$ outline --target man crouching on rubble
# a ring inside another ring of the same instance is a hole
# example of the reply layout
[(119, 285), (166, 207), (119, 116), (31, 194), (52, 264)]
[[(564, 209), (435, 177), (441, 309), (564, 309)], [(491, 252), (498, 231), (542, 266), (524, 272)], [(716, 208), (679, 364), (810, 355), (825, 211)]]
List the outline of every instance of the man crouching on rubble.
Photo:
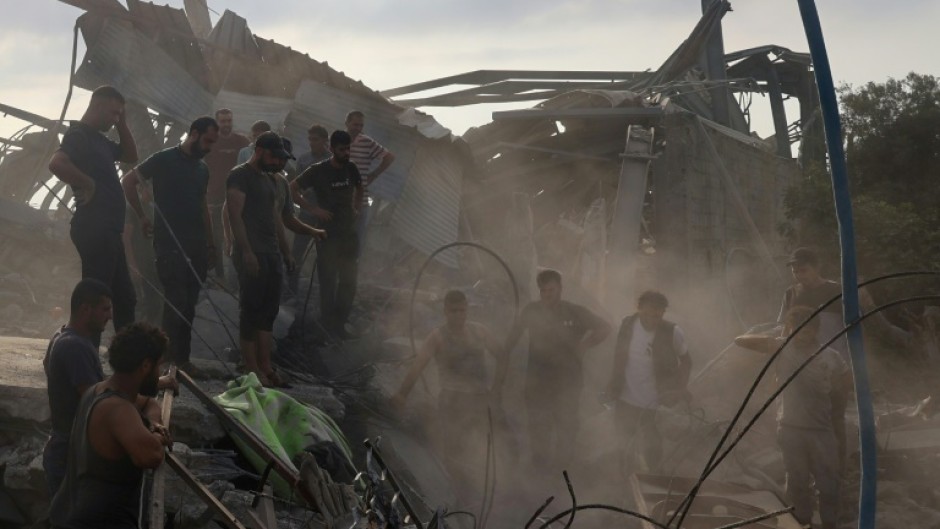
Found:
[[(473, 463), (480, 454), (472, 452), (474, 445), (478, 450), (486, 444), (478, 441), (485, 438), (487, 430), (487, 404), (492, 400), (497, 406), (501, 398), (501, 391), (506, 370), (501, 368), (502, 376), (496, 379), (491, 390), (486, 387), (487, 374), (484, 355), (489, 352), (502, 366), (506, 356), (501, 345), (483, 324), (467, 321), (468, 303), (465, 294), (457, 289), (446, 293), (444, 300), (445, 324), (432, 331), (424, 342), (415, 360), (397, 392), (391, 399), (392, 406), (399, 410), (403, 408), (408, 395), (429, 362), (434, 359), (437, 367), (441, 388), (438, 397), (438, 419), (435, 430), (441, 432), (440, 455), (453, 479), (457, 482), (460, 490), (479, 490), (472, 486), (477, 478), (476, 470), (480, 466)], [(461, 499), (468, 500), (463, 493)]]
[[(778, 411), (778, 439), (787, 476), (786, 491), (788, 500), (795, 508), (793, 513), (799, 522), (807, 525), (811, 523), (814, 497), (813, 481), (819, 498), (819, 511), (823, 529), (833, 529), (837, 526), (840, 485), (838, 447), (831, 417), (832, 403), (835, 391), (845, 383), (848, 371), (839, 353), (833, 349), (827, 348), (808, 364), (783, 392)], [(777, 359), (776, 378), (781, 382), (787, 380), (805, 360), (818, 349), (819, 318), (813, 318), (803, 327)], [(759, 335), (744, 335), (735, 339), (736, 345), (765, 353), (773, 353), (783, 342), (784, 338)], [(785, 333), (789, 334), (812, 314), (814, 309), (803, 306), (796, 306), (789, 309), (785, 316)]]
[(137, 529), (144, 469), (156, 468), (164, 461), (164, 447), (171, 445), (169, 433), (162, 425), (151, 422), (141, 412), (157, 393), (160, 364), (167, 348), (167, 337), (162, 331), (141, 321), (125, 327), (114, 338), (109, 349), (109, 362), (115, 374), (87, 390), (79, 403), (71, 435), (66, 478), (50, 505), (51, 527), (67, 529)]

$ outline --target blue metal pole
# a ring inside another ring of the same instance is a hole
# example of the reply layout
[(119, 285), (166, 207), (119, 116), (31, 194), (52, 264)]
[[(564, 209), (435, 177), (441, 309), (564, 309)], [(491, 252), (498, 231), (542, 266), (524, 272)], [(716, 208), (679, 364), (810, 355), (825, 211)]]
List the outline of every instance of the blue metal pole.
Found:
[[(814, 0), (797, 0), (807, 37), (815, 72), (829, 155), (833, 193), (840, 234), (844, 320), (848, 324), (856, 320), (860, 315), (857, 281), (856, 257), (852, 211), (837, 99), (819, 17)], [(855, 325), (848, 333), (848, 341), (854, 379), (859, 418), (859, 436), (861, 452), (861, 470), (858, 529), (875, 529), (877, 480), (876, 475), (876, 440), (873, 408), (861, 328)]]

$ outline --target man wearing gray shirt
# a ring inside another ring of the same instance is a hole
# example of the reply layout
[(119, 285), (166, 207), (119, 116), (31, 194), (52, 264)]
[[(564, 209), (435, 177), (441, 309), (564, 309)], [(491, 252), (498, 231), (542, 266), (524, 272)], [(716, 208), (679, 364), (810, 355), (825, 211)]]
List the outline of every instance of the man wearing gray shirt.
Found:
[[(840, 488), (839, 450), (832, 422), (833, 393), (841, 386), (845, 384), (849, 374), (846, 364), (835, 349), (826, 348), (803, 369), (781, 394), (777, 417), (778, 425), (777, 439), (781, 450), (786, 471), (786, 497), (794, 507), (794, 515), (801, 524), (808, 524), (812, 521), (814, 497), (813, 484), (818, 494), (819, 512), (823, 529), (833, 529), (837, 526)], [(812, 318), (777, 358), (776, 375), (778, 382), (783, 383), (818, 349), (819, 318)], [(746, 335), (736, 338), (735, 343), (740, 346), (771, 354), (783, 343), (783, 338), (757, 335)], [(789, 309), (785, 316), (785, 333), (789, 334), (812, 314), (813, 307), (796, 306)]]

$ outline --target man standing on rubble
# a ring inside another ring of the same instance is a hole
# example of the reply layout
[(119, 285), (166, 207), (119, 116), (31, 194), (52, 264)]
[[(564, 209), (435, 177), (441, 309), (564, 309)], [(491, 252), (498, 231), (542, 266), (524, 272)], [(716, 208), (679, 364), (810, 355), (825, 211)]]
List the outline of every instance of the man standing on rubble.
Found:
[[(331, 158), (311, 166), (289, 185), (294, 201), (318, 220), (330, 236), (317, 244), (317, 269), (320, 291), (320, 312), (321, 322), (327, 332), (341, 339), (351, 338), (345, 327), (352, 310), (357, 287), (359, 237), (355, 229), (357, 217), (360, 213), (364, 188), (357, 166), (350, 161), (351, 136), (343, 131), (334, 131), (330, 137)], [(310, 203), (303, 197), (303, 191), (311, 188), (315, 191), (316, 205)]]
[[(205, 162), (208, 166), (210, 178), (207, 190), (207, 198), (213, 227), (212, 238), (212, 244), (217, 248), (221, 248), (223, 237), (221, 220), (223, 207), (226, 197), (226, 180), (229, 173), (236, 164), (239, 151), (250, 144), (249, 139), (233, 131), (234, 116), (232, 110), (224, 107), (215, 111), (215, 119), (219, 126), (219, 137), (211, 152), (205, 155)], [(221, 253), (217, 252), (209, 268), (214, 269), (216, 277), (224, 282), (225, 272)]]
[(563, 468), (573, 458), (576, 438), (580, 427), (580, 400), (583, 387), (582, 359), (587, 350), (603, 342), (611, 332), (611, 325), (585, 307), (562, 300), (562, 278), (559, 272), (548, 269), (537, 273), (536, 280), (541, 299), (524, 306), (507, 339), (505, 360), (497, 372), (497, 380), (505, 380), (509, 354), (526, 330), (529, 336), (529, 352), (525, 391), (532, 462), (535, 466), (552, 465), (551, 470)]
[(610, 380), (605, 393), (606, 398), (614, 402), (617, 429), (628, 446), (636, 446), (631, 440), (636, 439), (640, 442), (647, 469), (652, 471), (660, 467), (662, 455), (662, 438), (656, 424), (656, 412), (658, 405), (672, 406), (689, 396), (686, 389), (691, 369), (691, 361), (683, 332), (676, 324), (662, 319), (669, 303), (667, 297), (658, 291), (648, 290), (639, 295), (636, 312), (622, 321), (618, 334)]
[[(326, 128), (318, 124), (313, 124), (307, 131), (310, 150), (297, 158), (298, 175), (303, 173), (306, 169), (315, 164), (329, 159), (331, 155), (329, 147), (329, 134)], [(311, 238), (297, 234), (295, 234), (292, 245), (292, 255), (297, 266), (294, 271), (289, 274), (288, 286), (292, 293), (298, 293), (299, 279)], [(306, 209), (300, 209), (299, 218), (304, 223), (315, 226), (319, 224), (318, 219), (310, 214)], [(306, 192), (303, 196), (308, 203), (316, 205), (315, 192)]]
[[(782, 452), (786, 475), (786, 491), (788, 502), (795, 507), (793, 515), (799, 522), (808, 526), (812, 521), (814, 498), (813, 484), (818, 495), (819, 512), (823, 529), (837, 528), (840, 489), (839, 450), (832, 419), (834, 400), (832, 394), (850, 378), (847, 366), (838, 352), (828, 347), (804, 368), (784, 390), (779, 404), (777, 440)], [(820, 317), (810, 320), (783, 351), (776, 361), (776, 375), (778, 382), (783, 383), (818, 349)], [(734, 340), (739, 346), (769, 354), (775, 352), (785, 338), (760, 335), (743, 335)], [(784, 335), (789, 335), (813, 313), (813, 307), (795, 306), (788, 309), (784, 319)]]
[[(102, 86), (93, 91), (89, 105), (79, 122), (73, 122), (65, 134), (59, 149), (53, 156), (49, 164), (49, 171), (70, 186), (76, 200), (76, 210), (71, 222), (70, 236), (81, 258), (82, 278), (94, 278), (108, 285), (112, 292), (114, 326), (116, 330), (134, 321), (136, 298), (134, 286), (129, 274), (122, 237), (125, 219), (125, 202), (115, 162), (135, 163), (138, 157), (136, 144), (126, 121), (124, 111), (125, 99), (114, 87)], [(117, 129), (119, 143), (113, 142), (104, 135), (113, 127)]]
[(143, 470), (160, 467), (164, 459), (165, 448), (172, 445), (169, 432), (163, 425), (150, 419), (141, 409), (153, 402), (158, 390), (158, 379), (161, 358), (165, 352), (167, 339), (162, 331), (145, 323), (139, 322), (125, 327), (115, 337), (109, 349), (109, 362), (115, 374), (88, 389), (77, 404), (76, 419), (72, 428), (66, 478), (51, 502), (49, 514), (52, 527), (65, 529), (96, 528), (134, 529), (138, 527)]
[[(358, 247), (357, 251), (361, 251), (362, 245), (365, 244), (366, 231), (371, 218), (371, 199), (368, 195), (368, 188), (395, 160), (394, 154), (369, 136), (363, 133), (365, 117), (363, 111), (353, 110), (346, 115), (345, 125), (348, 133), (351, 138), (351, 145), (349, 159), (357, 168), (361, 177), (364, 192), (363, 201), (356, 229), (359, 236)], [(376, 161), (380, 162), (373, 170), (372, 167)]]
[(392, 407), (402, 409), (411, 390), (431, 360), (435, 361), (440, 387), (435, 431), (442, 432), (438, 441), (440, 456), (452, 477), (464, 491), (462, 500), (473, 501), (468, 495), (479, 489), (482, 478), (473, 462), (481, 455), (479, 451), (485, 444), (487, 429), (487, 403), (500, 404), (503, 380), (495, 380), (492, 388), (486, 388), (487, 375), (485, 354), (491, 354), (499, 365), (503, 364), (505, 355), (502, 346), (485, 326), (474, 322), (467, 322), (468, 304), (466, 295), (458, 290), (451, 290), (444, 296), (444, 312), (446, 323), (431, 332), (422, 345), (398, 392), (391, 399)]
[[(817, 254), (812, 248), (802, 247), (793, 251), (787, 263), (796, 282), (786, 290), (777, 321), (784, 324), (788, 310), (796, 306), (804, 306), (816, 308), (842, 293), (841, 283), (824, 278), (821, 274), (821, 265)], [(852, 386), (850, 378), (845, 383), (834, 387), (832, 395), (832, 421), (838, 445), (838, 457), (840, 472), (844, 470), (847, 451), (847, 441), (845, 415)], [(823, 343), (841, 331), (844, 325), (843, 321), (842, 304), (838, 301), (831, 304), (820, 313), (816, 327), (818, 331), (817, 341)], [(849, 362), (848, 344), (844, 336), (833, 342), (832, 347), (841, 355), (844, 362)], [(870, 296), (863, 290), (858, 293), (862, 307), (867, 309), (873, 306)]]
[[(52, 431), (43, 451), (43, 466), (50, 498), (55, 494), (65, 476), (70, 434), (79, 399), (87, 389), (105, 378), (94, 341), (99, 338), (112, 314), (111, 292), (108, 286), (96, 279), (82, 279), (75, 287), (71, 295), (69, 322), (58, 331), (50, 341), (43, 362), (46, 377), (52, 427)], [(154, 401), (140, 403), (149, 415), (160, 418), (160, 410)], [(177, 389), (175, 379), (161, 376), (159, 384), (161, 388)]]
[(281, 286), (283, 278), (283, 261), (292, 270), (293, 261), (283, 233), (285, 223), (315, 238), (325, 238), (326, 232), (301, 223), (293, 215), (293, 204), (279, 174), (291, 154), (285, 150), (283, 140), (273, 132), (260, 134), (255, 143), (255, 151), (248, 163), (234, 167), (228, 179), (228, 192), (227, 207), (234, 240), (233, 260), (238, 272), (240, 295), (240, 347), (246, 368), (257, 375), (262, 384), (267, 386), (284, 384), (271, 365), (272, 334), (273, 324), (279, 310)]
[(254, 143), (261, 134), (272, 130), (271, 125), (266, 121), (262, 120), (258, 120), (251, 125), (249, 139), (250, 143), (244, 147), (238, 152), (237, 165), (243, 164), (249, 161), (252, 157), (254, 153)]
[[(154, 154), (125, 176), (122, 183), (127, 200), (138, 217), (143, 233), (148, 238), (152, 236), (158, 274), (166, 298), (163, 313), (162, 327), (169, 337), (169, 357), (172, 362), (192, 376), (201, 376), (190, 361), (192, 326), (199, 294), (210, 264), (215, 264), (216, 250), (212, 240), (212, 227), (206, 196), (210, 176), (208, 166), (202, 159), (211, 151), (219, 136), (219, 126), (213, 118), (206, 116), (193, 120), (184, 142)], [(153, 219), (149, 218), (142, 206), (138, 190), (143, 180), (152, 183), (153, 206)]]

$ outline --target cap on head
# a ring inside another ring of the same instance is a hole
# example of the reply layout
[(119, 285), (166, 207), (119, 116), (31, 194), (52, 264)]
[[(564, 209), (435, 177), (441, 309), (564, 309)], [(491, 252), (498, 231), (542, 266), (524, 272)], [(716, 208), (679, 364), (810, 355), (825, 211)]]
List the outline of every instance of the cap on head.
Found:
[(277, 134), (271, 131), (267, 131), (259, 135), (255, 141), (255, 147), (268, 150), (276, 157), (287, 159), (295, 159), (293, 155), (288, 151), (281, 137)]
[(787, 262), (788, 265), (809, 265), (814, 267), (818, 266), (819, 262), (817, 253), (812, 249), (808, 247), (801, 247), (794, 250), (790, 256)]

